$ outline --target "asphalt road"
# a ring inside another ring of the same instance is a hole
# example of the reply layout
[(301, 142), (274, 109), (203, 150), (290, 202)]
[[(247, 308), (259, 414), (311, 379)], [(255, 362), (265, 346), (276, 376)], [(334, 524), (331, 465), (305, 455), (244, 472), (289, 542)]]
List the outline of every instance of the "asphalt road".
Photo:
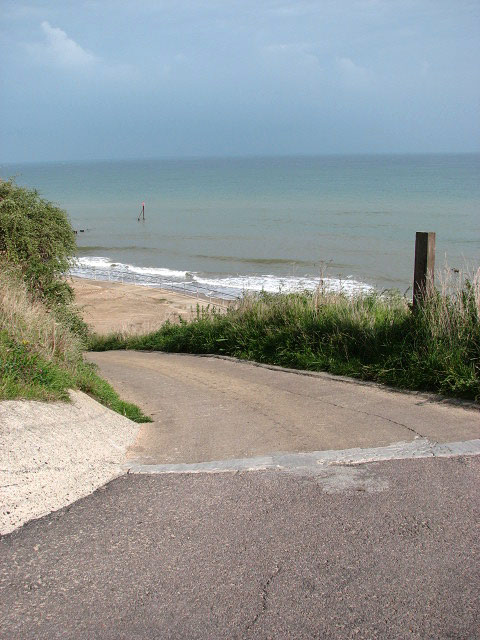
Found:
[(254, 638), (473, 639), (479, 637), (479, 456), (378, 462), (353, 467), (334, 465), (315, 473), (280, 471), (177, 475), (126, 475), (63, 510), (29, 524), (1, 539), (0, 637), (7, 639), (179, 639)]

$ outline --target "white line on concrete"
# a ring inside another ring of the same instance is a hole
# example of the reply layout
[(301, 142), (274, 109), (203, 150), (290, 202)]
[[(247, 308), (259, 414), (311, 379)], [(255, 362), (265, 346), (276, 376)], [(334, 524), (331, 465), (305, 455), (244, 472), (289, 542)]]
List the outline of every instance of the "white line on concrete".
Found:
[(346, 465), (357, 465), (362, 463), (404, 459), (435, 457), (446, 457), (480, 455), (480, 439), (462, 442), (442, 443), (434, 443), (425, 438), (418, 438), (411, 442), (399, 442), (388, 446), (375, 448), (357, 448), (342, 450), (317, 451), (308, 453), (281, 453), (257, 457), (241, 459), (231, 459), (197, 463), (163, 464), (149, 465), (132, 463), (125, 465), (129, 473), (144, 474), (164, 474), (181, 473), (185, 474), (245, 471), (278, 470), (298, 470), (303, 469), (310, 472), (319, 471), (327, 465), (341, 464)]

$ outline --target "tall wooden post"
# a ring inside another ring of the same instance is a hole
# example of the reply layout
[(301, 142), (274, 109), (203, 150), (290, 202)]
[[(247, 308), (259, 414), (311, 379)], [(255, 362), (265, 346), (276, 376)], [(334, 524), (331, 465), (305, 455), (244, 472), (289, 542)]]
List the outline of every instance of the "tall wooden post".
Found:
[(413, 286), (413, 308), (415, 309), (425, 297), (429, 288), (434, 283), (435, 249), (435, 232), (416, 232), (415, 255), (414, 277)]

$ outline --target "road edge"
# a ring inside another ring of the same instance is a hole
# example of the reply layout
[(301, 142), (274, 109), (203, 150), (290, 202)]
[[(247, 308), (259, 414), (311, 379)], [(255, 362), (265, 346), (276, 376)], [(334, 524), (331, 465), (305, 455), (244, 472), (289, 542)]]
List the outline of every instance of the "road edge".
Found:
[(332, 450), (296, 453), (276, 453), (271, 455), (195, 463), (159, 464), (154, 465), (140, 464), (133, 462), (124, 465), (125, 470), (130, 474), (186, 474), (248, 471), (285, 470), (302, 470), (312, 472), (318, 472), (330, 465), (356, 465), (373, 462), (406, 459), (470, 456), (480, 455), (480, 439), (466, 441), (445, 443), (435, 443), (425, 438), (417, 438), (411, 442), (399, 442), (384, 447), (368, 448), (357, 448), (342, 450)]

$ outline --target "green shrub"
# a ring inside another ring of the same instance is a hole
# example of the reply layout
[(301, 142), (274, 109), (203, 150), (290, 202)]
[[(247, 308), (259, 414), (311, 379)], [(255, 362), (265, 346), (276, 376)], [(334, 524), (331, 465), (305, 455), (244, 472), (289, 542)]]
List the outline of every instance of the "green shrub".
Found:
[(17, 186), (13, 181), (0, 181), (0, 253), (6, 261), (20, 269), (30, 292), (40, 298), (50, 306), (70, 302), (73, 298), (72, 289), (62, 277), (69, 269), (70, 261), (75, 254), (76, 245), (74, 232), (68, 220), (66, 212), (49, 202), (41, 198), (35, 190)]
[(71, 258), (75, 250), (75, 238), (65, 212), (39, 197), (35, 191), (22, 188), (10, 182), (0, 182), (0, 400), (19, 398), (46, 400), (69, 400), (69, 389), (80, 389), (112, 409), (138, 422), (151, 421), (135, 405), (122, 401), (110, 385), (97, 374), (94, 366), (83, 361), (83, 349), (89, 337), (88, 329), (73, 303), (73, 293), (64, 277), (69, 268)]

